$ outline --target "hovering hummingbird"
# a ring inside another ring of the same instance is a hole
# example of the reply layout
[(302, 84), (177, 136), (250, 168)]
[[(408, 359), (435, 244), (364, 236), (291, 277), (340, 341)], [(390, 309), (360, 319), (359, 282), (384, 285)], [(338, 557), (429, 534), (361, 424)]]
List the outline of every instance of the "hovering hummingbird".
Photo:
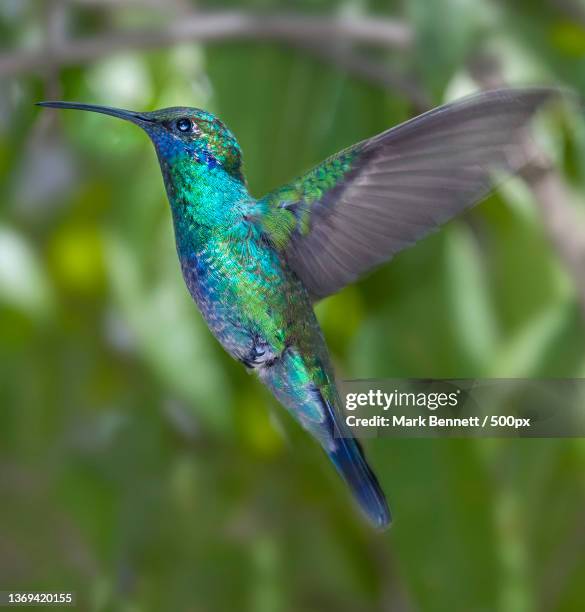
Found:
[(341, 416), (341, 403), (325, 341), (312, 305), (335, 292), (436, 229), (440, 225), (484, 198), (490, 190), (493, 171), (518, 172), (525, 161), (521, 155), (522, 132), (537, 109), (555, 93), (547, 88), (487, 91), (440, 107), (335, 154), (299, 178), (258, 200), (249, 194), (244, 176), (240, 146), (231, 131), (215, 116), (197, 108), (173, 107), (146, 113), (72, 102), (40, 102), (45, 107), (92, 111), (128, 120), (146, 131), (157, 152), (172, 213), (178, 256), (186, 285), (211, 330), (228, 353), (252, 370), (309, 433), (317, 439), (351, 490), (362, 511), (377, 528), (387, 527), (392, 519), (384, 494), (357, 441), (352, 437)]

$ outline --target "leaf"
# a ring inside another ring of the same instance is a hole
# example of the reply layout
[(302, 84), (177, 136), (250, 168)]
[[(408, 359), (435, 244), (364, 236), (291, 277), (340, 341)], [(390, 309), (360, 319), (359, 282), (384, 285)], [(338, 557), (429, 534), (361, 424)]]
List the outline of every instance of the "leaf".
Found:
[(45, 273), (37, 257), (32, 248), (22, 236), (5, 226), (0, 225), (0, 301), (16, 306), (34, 317), (42, 317), (49, 314), (54, 305), (52, 291)]

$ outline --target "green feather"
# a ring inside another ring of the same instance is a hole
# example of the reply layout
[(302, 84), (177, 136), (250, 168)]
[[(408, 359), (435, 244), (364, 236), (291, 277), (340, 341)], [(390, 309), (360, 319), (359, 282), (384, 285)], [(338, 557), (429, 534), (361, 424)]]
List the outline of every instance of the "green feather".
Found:
[(355, 168), (355, 163), (361, 152), (361, 143), (332, 156), (303, 175), (295, 179), (290, 183), (270, 193), (259, 201), (261, 214), (260, 222), (265, 233), (274, 245), (279, 249), (285, 248), (296, 229), (303, 235), (307, 235), (311, 227), (311, 217), (312, 205), (322, 199), (324, 195), (343, 183), (348, 174)]

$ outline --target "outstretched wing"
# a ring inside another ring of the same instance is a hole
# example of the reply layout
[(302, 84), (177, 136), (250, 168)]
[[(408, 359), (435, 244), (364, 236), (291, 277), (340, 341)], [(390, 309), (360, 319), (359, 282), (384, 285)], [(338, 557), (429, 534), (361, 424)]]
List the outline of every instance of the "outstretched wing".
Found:
[(558, 92), (551, 89), (503, 89), (481, 93), (435, 109), (338, 153), (288, 185), (268, 195), (260, 201), (263, 229), (269, 240), (284, 253), (289, 264), (316, 299), (332, 294), (364, 273), (425, 236), (440, 225), (484, 198), (490, 192), (494, 172), (516, 173), (526, 162), (522, 149), (522, 129), (540, 106)]

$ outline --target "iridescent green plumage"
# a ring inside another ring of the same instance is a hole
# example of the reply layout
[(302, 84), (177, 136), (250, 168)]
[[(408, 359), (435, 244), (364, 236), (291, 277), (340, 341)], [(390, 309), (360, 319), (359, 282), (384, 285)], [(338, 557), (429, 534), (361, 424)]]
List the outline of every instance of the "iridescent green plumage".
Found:
[(242, 172), (240, 147), (232, 133), (214, 116), (202, 110), (180, 107), (145, 113), (68, 103), (43, 103), (47, 106), (91, 110), (128, 119), (146, 130), (156, 147), (172, 211), (178, 254), (186, 284), (213, 333), (231, 355), (255, 371), (286, 408), (319, 441), (351, 489), (362, 510), (377, 528), (386, 526), (391, 520), (385, 497), (358, 444), (351, 437), (340, 416), (340, 404), (327, 349), (312, 307), (313, 301), (334, 292), (485, 196), (489, 189), (492, 170), (517, 171), (522, 164), (519, 132), (537, 108), (552, 95), (550, 90), (490, 91), (433, 111), (339, 153), (294, 181), (257, 201), (249, 195)]
[(337, 186), (351, 173), (354, 163), (359, 154), (358, 147), (352, 147), (331, 157), (304, 175), (271, 193), (261, 200), (262, 210), (262, 226), (267, 235), (277, 248), (284, 249), (295, 231), (303, 235), (307, 235), (310, 229), (310, 221), (312, 205), (322, 199), (325, 194), (332, 191)]

